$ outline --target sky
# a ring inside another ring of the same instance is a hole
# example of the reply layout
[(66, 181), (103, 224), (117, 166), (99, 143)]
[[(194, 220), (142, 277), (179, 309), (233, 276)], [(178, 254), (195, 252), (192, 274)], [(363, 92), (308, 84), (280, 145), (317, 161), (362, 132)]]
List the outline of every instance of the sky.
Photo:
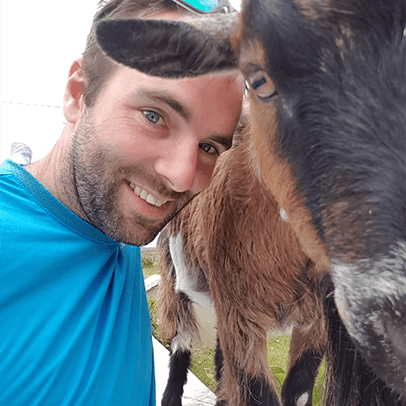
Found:
[[(70, 66), (74, 60), (81, 56), (84, 49), (87, 35), (99, 0), (0, 0), (0, 93), (1, 99), (0, 122), (0, 163), (9, 156), (11, 144), (18, 141), (26, 143), (33, 150), (33, 161), (37, 161), (47, 154), (60, 137), (65, 121), (62, 110), (63, 94)], [(236, 8), (238, 0), (231, 0)], [(155, 241), (150, 245), (155, 246)]]
[(62, 105), (64, 89), (71, 63), (77, 58), (81, 56), (93, 15), (97, 7), (98, 0), (69, 0), (69, 2), (54, 0), (1, 0), (1, 54), (1, 79), (0, 162), (8, 156), (12, 141), (19, 141), (27, 143), (33, 151), (33, 159), (37, 160), (46, 155), (60, 136), (64, 123)]

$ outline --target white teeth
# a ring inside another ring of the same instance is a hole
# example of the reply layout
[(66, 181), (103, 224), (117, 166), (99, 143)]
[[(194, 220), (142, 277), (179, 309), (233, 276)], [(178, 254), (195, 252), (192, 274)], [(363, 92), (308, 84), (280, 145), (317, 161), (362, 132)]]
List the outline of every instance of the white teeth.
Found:
[(156, 205), (155, 204), (157, 200), (155, 197), (150, 194), (149, 193), (146, 199), (146, 201), (150, 204)]
[(163, 201), (150, 194), (150, 193), (142, 189), (138, 186), (135, 186), (131, 181), (130, 186), (134, 191), (136, 195), (150, 204), (159, 207), (166, 203), (166, 201)]

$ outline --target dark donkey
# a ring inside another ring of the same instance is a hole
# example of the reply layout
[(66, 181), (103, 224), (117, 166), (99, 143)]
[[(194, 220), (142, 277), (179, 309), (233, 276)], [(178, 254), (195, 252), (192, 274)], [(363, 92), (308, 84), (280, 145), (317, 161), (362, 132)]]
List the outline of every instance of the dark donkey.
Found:
[(405, 0), (245, 0), (233, 41), (235, 55), (231, 51), (227, 30), (234, 25), (220, 23), (220, 34), (206, 21), (199, 19), (193, 27), (183, 23), (153, 22), (147, 32), (157, 31), (152, 40), (175, 57), (169, 59), (167, 53), (153, 54), (145, 38), (136, 33), (146, 29), (143, 21), (102, 22), (99, 28), (99, 39), (105, 51), (117, 61), (152, 74), (175, 78), (231, 68), (237, 64), (245, 75), (250, 87), (252, 139), (257, 151), (262, 177), (278, 203), (287, 212), (290, 222), (307, 254), (319, 270), (329, 269), (335, 283), (335, 303), (352, 339), (369, 365), (396, 393), (406, 396), (406, 142), (406, 4)]
[[(342, 320), (361, 354), (378, 375), (400, 394), (406, 396), (406, 0), (318, 1), (274, 1), (264, 2), (253, 0), (245, 2), (234, 44), (239, 51), (240, 68), (246, 76), (251, 88), (252, 134), (260, 159), (263, 177), (279, 203), (285, 210), (307, 254), (318, 264), (329, 262), (335, 286), (335, 302)], [(267, 113), (273, 103), (278, 105), (278, 112), (273, 116)], [(286, 185), (281, 194), (277, 187), (282, 174)], [(270, 130), (276, 125), (275, 138)]]

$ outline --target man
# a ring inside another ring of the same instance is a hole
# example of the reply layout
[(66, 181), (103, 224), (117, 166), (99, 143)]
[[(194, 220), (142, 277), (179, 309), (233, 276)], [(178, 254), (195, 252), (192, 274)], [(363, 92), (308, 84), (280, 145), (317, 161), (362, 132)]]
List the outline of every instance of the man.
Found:
[(153, 5), (144, 0), (113, 0), (105, 4), (95, 17), (84, 55), (72, 65), (64, 96), (64, 113), (67, 123), (58, 143), (44, 159), (24, 167), (7, 160), (0, 168), (1, 257), (0, 264), (0, 405), (99, 405), (155, 405), (155, 389), (151, 330), (138, 246), (150, 242), (167, 222), (193, 197), (207, 186), (218, 155), (230, 147), (233, 133), (240, 114), (243, 85), (242, 77), (235, 75), (187, 79), (174, 81), (149, 77), (137, 71), (120, 66), (107, 59), (97, 46), (94, 34), (95, 26), (102, 17), (178, 19), (186, 13), (170, 0), (159, 0)]

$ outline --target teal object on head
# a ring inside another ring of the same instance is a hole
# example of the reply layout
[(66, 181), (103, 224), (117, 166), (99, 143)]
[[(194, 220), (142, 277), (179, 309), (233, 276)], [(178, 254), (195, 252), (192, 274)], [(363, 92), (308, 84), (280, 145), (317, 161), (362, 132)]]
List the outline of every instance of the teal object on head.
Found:
[(209, 12), (213, 10), (219, 6), (219, 2), (215, 0), (189, 0), (188, 3), (193, 7), (205, 12)]
[(187, 9), (193, 12), (200, 13), (204, 13), (219, 12), (228, 13), (236, 10), (233, 8), (228, 0), (173, 0), (178, 4)]

